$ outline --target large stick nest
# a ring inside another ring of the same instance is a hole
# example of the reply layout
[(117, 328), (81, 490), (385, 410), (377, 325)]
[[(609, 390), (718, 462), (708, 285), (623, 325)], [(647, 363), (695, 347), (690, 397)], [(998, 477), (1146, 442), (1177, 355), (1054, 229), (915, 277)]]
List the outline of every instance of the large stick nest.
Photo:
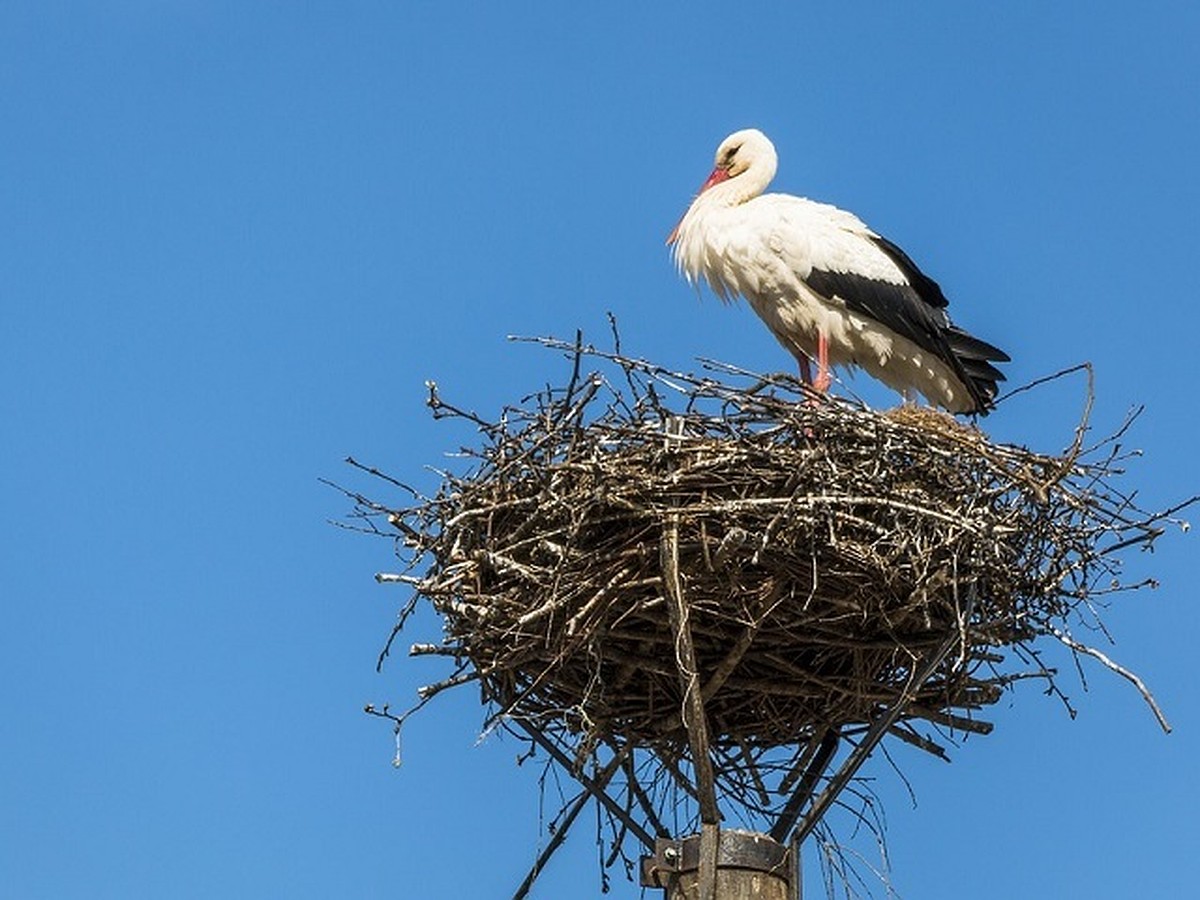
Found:
[[(498, 715), (531, 723), (583, 755), (599, 742), (685, 753), (684, 686), (665, 580), (677, 566), (711, 744), (748, 760), (770, 748), (803, 746), (828, 727), (865, 726), (903, 695), (908, 702), (891, 733), (938, 753), (942, 748), (913, 728), (920, 720), (953, 730), (988, 731), (977, 715), (1016, 676), (1050, 677), (1034, 643), (1048, 636), (1090, 653), (1069, 635), (1072, 614), (1088, 614), (1092, 599), (1121, 585), (1114, 549), (1150, 543), (1166, 515), (1141, 513), (1112, 483), (1121, 459), (1113, 439), (1085, 452), (1081, 425), (1076, 443), (1061, 457), (993, 443), (981, 431), (934, 411), (908, 406), (882, 413), (845, 401), (812, 398), (787, 376), (764, 378), (709, 365), (710, 376), (689, 376), (612, 354), (544, 341), (574, 355), (570, 383), (530, 396), (493, 423), (447, 405), (431, 384), (430, 404), (438, 416), (463, 416), (479, 426), (484, 445), (465, 451), (476, 462), (465, 474), (445, 473), (438, 493), (399, 510), (366, 503), (365, 515), (387, 514), (410, 574), (385, 577), (414, 585), (413, 604), (425, 598), (444, 619), (444, 641), (412, 650), (455, 657), (457, 673), (424, 694), (476, 679)], [(948, 648), (923, 684), (912, 684), (921, 662)], [(678, 552), (664, 560), (663, 535), (677, 535)], [(594, 375), (581, 372), (582, 361), (601, 367)]]

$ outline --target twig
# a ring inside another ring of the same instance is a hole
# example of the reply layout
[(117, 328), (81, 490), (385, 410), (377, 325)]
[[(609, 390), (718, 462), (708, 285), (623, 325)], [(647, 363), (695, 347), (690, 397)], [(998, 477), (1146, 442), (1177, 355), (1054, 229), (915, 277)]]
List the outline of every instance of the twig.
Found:
[(1172, 728), (1153, 696), (1139, 676), (1114, 661), (1101, 651), (1077, 641), (1057, 628), (1051, 626), (1051, 631), (1059, 641), (1074, 651), (1090, 656), (1098, 660), (1107, 668), (1128, 680), (1134, 685), (1150, 708), (1164, 733), (1170, 733)]

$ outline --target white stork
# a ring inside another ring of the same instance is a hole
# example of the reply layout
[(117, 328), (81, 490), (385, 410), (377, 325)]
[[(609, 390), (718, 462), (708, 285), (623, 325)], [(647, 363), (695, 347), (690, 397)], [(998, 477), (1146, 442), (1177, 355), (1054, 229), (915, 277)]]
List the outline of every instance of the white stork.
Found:
[[(898, 247), (869, 228), (853, 214), (832, 206), (784, 194), (762, 194), (776, 173), (777, 155), (771, 140), (754, 128), (730, 134), (716, 150), (715, 167), (666, 243), (674, 245), (674, 261), (691, 284), (703, 278), (723, 301), (742, 295), (783, 346), (796, 357), (804, 380), (823, 392), (830, 386), (832, 365), (857, 365), (907, 397), (915, 390), (950, 412), (987, 414), (1004, 375), (991, 364), (1010, 360), (1004, 352), (953, 325), (944, 310), (949, 303), (939, 287)], [(817, 378), (811, 376), (809, 359), (817, 360)]]

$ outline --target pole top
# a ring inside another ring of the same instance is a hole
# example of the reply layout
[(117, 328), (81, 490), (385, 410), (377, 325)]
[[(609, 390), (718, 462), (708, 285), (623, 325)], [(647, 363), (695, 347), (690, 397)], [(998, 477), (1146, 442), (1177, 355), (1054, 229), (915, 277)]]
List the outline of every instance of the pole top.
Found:
[[(742, 829), (722, 829), (720, 833), (717, 856), (717, 869), (744, 869), (765, 872), (790, 883), (793, 870), (790, 864), (789, 849), (767, 835)], [(701, 835), (694, 834), (680, 839), (656, 838), (654, 854), (641, 858), (641, 887), (665, 887), (669, 876), (699, 870), (701, 854)]]

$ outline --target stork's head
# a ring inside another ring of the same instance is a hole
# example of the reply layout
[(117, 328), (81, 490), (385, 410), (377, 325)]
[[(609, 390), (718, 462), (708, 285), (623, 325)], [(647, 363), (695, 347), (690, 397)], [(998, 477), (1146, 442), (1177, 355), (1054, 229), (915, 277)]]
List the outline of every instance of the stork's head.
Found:
[(767, 172), (766, 181), (773, 177), (778, 162), (774, 146), (764, 133), (756, 129), (743, 129), (730, 135), (721, 142), (715, 154), (714, 170), (706, 187), (724, 180), (735, 177), (753, 167), (757, 170)]
[(737, 188), (721, 189), (729, 194), (726, 201), (731, 205), (737, 205), (758, 195), (764, 190), (774, 176), (777, 168), (777, 155), (772, 142), (758, 129), (743, 129), (728, 136), (720, 143), (715, 155), (714, 168), (700, 190), (700, 195), (719, 184), (741, 176)]
[[(702, 205), (715, 206), (737, 206), (761, 194), (774, 176), (778, 164), (774, 146), (762, 132), (756, 129), (744, 129), (730, 135), (722, 141), (716, 152), (714, 168), (702, 186), (689, 211)], [(667, 238), (667, 243), (672, 244), (678, 239), (680, 228), (687, 217), (686, 212), (684, 217)], [(717, 190), (711, 190), (719, 185), (724, 185)]]

